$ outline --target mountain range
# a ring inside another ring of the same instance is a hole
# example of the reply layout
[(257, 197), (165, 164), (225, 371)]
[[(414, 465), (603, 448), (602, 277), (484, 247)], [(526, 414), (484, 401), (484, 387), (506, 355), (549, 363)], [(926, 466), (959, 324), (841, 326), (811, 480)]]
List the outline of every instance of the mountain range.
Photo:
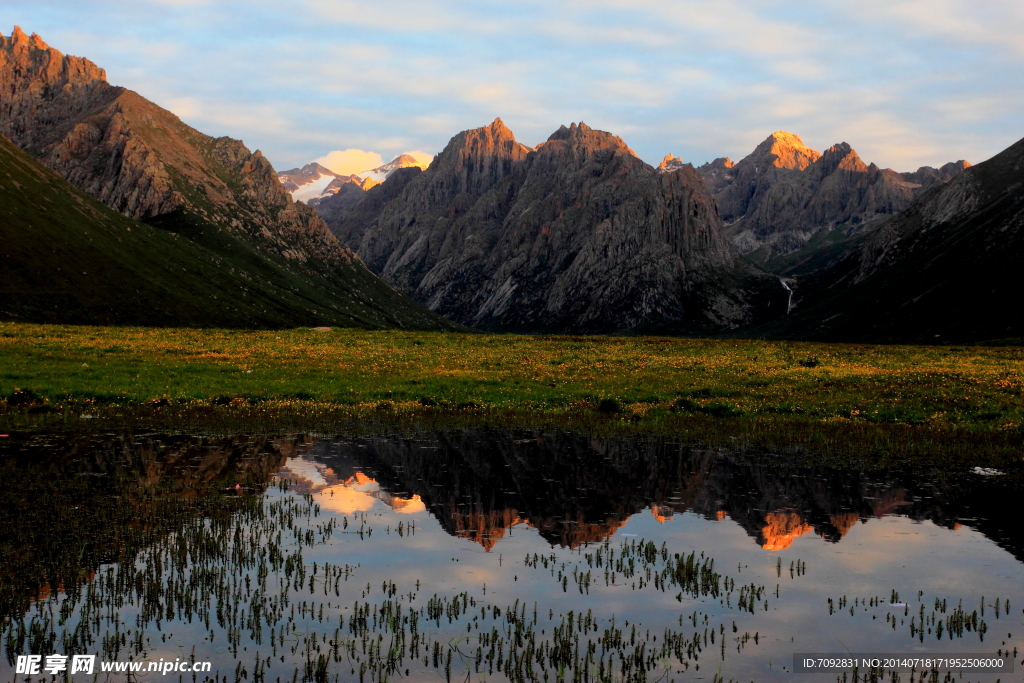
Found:
[(810, 463), (785, 454), (743, 450), (684, 448), (677, 444), (638, 439), (596, 439), (586, 435), (522, 433), (514, 435), (467, 430), (457, 433), (422, 432), (416, 439), (396, 435), (318, 442), (310, 448), (307, 463), (342, 481), (371, 473), (381, 490), (423, 504), (449, 534), (474, 541), (490, 552), (517, 525), (530, 525), (551, 545), (571, 548), (602, 542), (624, 526), (637, 524), (631, 517), (649, 510), (660, 523), (687, 512), (711, 520), (731, 520), (762, 548), (775, 551), (787, 548), (801, 535), (814, 534), (829, 543), (843, 543), (855, 525), (896, 514), (948, 528), (971, 526), (1017, 557), (1024, 557), (1024, 535), (1015, 520), (1015, 497), (1007, 487), (984, 477), (950, 473), (941, 478), (923, 478), (907, 472), (833, 469), (823, 462)]
[(319, 325), (461, 329), (463, 325), (501, 331), (579, 333), (654, 333), (875, 341), (962, 342), (1024, 338), (1024, 319), (1015, 303), (1024, 292), (1014, 272), (1021, 255), (1024, 200), (1024, 140), (976, 167), (962, 161), (901, 173), (865, 163), (846, 142), (817, 153), (792, 133), (775, 132), (737, 164), (724, 157), (697, 168), (670, 155), (656, 168), (642, 162), (621, 138), (579, 123), (561, 127), (534, 148), (520, 143), (501, 120), (457, 134), (428, 166), (404, 156), (362, 174), (342, 176), (316, 163), (277, 174), (267, 159), (232, 138), (206, 136), (135, 92), (108, 84), (104, 71), (84, 58), (67, 56), (17, 29), (0, 39), (0, 243), (0, 318), (79, 323), (257, 327)]
[(1020, 252), (1016, 208), (1024, 199), (1019, 179), (1020, 143), (974, 168), (964, 160), (902, 173), (864, 163), (848, 143), (837, 144), (820, 154), (791, 133), (775, 132), (738, 164), (723, 157), (696, 169), (669, 154), (656, 170), (640, 161), (620, 139), (582, 124), (562, 128), (535, 148), (525, 147), (499, 120), (487, 127), (459, 133), (426, 171), (404, 171), (369, 191), (341, 215), (324, 214), (330, 228), (384, 279), (422, 303), (464, 324), (496, 329), (571, 332), (660, 332), (832, 340), (958, 342), (1024, 337), (1024, 318), (1011, 303), (1024, 292), (1011, 273)]
[(372, 180), (377, 183), (383, 182), (388, 177), (396, 170), (404, 168), (416, 167), (422, 169), (429, 167), (429, 162), (425, 162), (409, 154), (402, 153), (391, 161), (384, 164), (376, 168), (357, 174), (362, 178)]
[[(312, 206), (323, 197), (336, 193), (343, 185), (354, 184), (358, 187), (360, 178), (354, 175), (346, 176), (338, 174), (315, 162), (300, 167), (278, 173), (278, 179), (281, 183), (283, 188), (291, 195), (292, 199)], [(372, 187), (373, 181), (369, 181)]]
[(791, 315), (770, 324), (761, 333), (789, 338), (931, 343), (1000, 340), (1019, 343), (1024, 334), (1024, 314), (1020, 305), (1024, 292), (1018, 269), (1024, 255), (1024, 139), (992, 158), (962, 171), (948, 182), (934, 184), (897, 215), (866, 225), (855, 239), (795, 253), (784, 265), (783, 273), (800, 279), (801, 302)]
[[(716, 200), (730, 240), (756, 263), (764, 263), (774, 256), (787, 254), (800, 249), (820, 233), (841, 230), (849, 237), (871, 220), (901, 212), (918, 196), (933, 185), (949, 181), (971, 165), (964, 161), (950, 162), (940, 168), (922, 167), (913, 172), (901, 173), (863, 162), (847, 142), (838, 143), (821, 153), (804, 145), (799, 136), (779, 130), (760, 143), (752, 153), (735, 164), (728, 158), (720, 158), (697, 168)], [(660, 169), (670, 173), (682, 164), (677, 160), (667, 156)]]
[(315, 207), (330, 196), (341, 195), (335, 202), (338, 206), (349, 206), (361, 197), (361, 193), (382, 182), (397, 169), (411, 167), (426, 168), (428, 164), (408, 154), (401, 154), (389, 162), (378, 167), (355, 174), (345, 175), (336, 173), (316, 162), (307, 165), (278, 173), (278, 178), (286, 191), (290, 193), (293, 199)]
[(581, 123), (561, 128), (535, 148), (524, 146), (499, 118), (489, 125), (457, 134), (426, 169), (399, 169), (381, 185), (373, 188), (339, 220), (327, 215), (329, 227), (375, 272), (404, 293), (462, 324), (498, 330), (575, 332), (656, 331), (696, 333), (735, 329), (770, 317), (786, 304), (787, 293), (777, 279), (748, 264), (725, 238), (712, 196), (693, 168), (662, 175), (638, 158), (620, 138)]
[[(16, 27), (11, 36), (0, 38), (0, 134), (35, 160), (36, 164), (5, 143), (0, 149), (10, 184), (4, 183), (6, 219), (2, 225), (5, 266), (0, 274), (1, 309), (5, 317), (38, 321), (250, 327), (326, 325), (452, 329), (450, 322), (407, 299), (369, 272), (352, 252), (336, 240), (313, 209), (290, 199), (266, 158), (232, 138), (206, 136), (137, 93), (107, 83), (104, 71), (85, 58), (66, 56)], [(182, 267), (149, 271), (145, 266), (162, 260)], [(118, 217), (81, 197), (83, 192), (118, 213)], [(62, 226), (51, 217), (58, 211), (71, 219)], [(37, 197), (26, 195), (26, 187), (38, 187)], [(135, 233), (153, 238), (140, 241)]]

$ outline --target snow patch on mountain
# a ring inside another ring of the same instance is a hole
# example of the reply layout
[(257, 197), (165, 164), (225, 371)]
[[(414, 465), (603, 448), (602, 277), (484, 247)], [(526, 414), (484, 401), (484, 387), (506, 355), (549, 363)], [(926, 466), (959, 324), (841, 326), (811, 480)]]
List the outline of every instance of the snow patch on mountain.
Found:
[(388, 163), (373, 169), (356, 174), (363, 179), (371, 179), (378, 183), (383, 181), (394, 171), (400, 168), (415, 167), (426, 169), (434, 157), (418, 152), (412, 153), (403, 153)]
[(312, 199), (321, 197), (329, 184), (337, 178), (334, 176), (325, 174), (302, 185), (300, 185), (298, 189), (291, 192), (293, 200), (307, 203)]
[(382, 182), (395, 170), (414, 166), (425, 169), (434, 158), (430, 155), (418, 151), (401, 154), (390, 162), (361, 173), (349, 175), (339, 173), (322, 165), (317, 161), (304, 166), (279, 173), (278, 178), (285, 190), (291, 194), (293, 200), (312, 205), (317, 204), (320, 199), (337, 193), (343, 185), (352, 184), (364, 191)]

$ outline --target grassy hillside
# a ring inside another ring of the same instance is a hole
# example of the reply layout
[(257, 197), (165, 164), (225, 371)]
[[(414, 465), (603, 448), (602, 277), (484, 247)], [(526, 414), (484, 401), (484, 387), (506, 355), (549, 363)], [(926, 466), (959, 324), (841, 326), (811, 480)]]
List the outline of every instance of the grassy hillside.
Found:
[(320, 274), (296, 268), (285, 259), (262, 253), (232, 234), (184, 213), (164, 216), (147, 225), (129, 219), (84, 194), (0, 136), (0, 286), (0, 319), (83, 324), (250, 328), (273, 328), (320, 325), (371, 328), (443, 329), (452, 327), (448, 322), (395, 292), (357, 262)]

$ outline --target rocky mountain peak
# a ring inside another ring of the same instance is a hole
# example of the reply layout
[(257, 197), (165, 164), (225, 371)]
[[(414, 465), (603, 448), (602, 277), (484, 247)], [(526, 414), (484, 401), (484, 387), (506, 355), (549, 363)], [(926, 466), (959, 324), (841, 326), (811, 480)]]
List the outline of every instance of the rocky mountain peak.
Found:
[(312, 162), (300, 168), (298, 167), (288, 170), (279, 172), (279, 176), (283, 180), (285, 176), (293, 177), (297, 179), (302, 178), (317, 178), (323, 175), (328, 175), (337, 177), (338, 175), (316, 162)]
[(488, 127), (490, 129), (496, 133), (502, 133), (514, 137), (513, 133), (506, 125), (500, 117), (496, 117)]
[(579, 124), (575, 123), (571, 123), (569, 127), (562, 125), (553, 133), (549, 136), (548, 141), (561, 140), (582, 137), (585, 133), (594, 130), (581, 121)]
[(964, 160), (959, 160), (955, 162), (949, 162), (943, 165), (939, 170), (940, 173), (947, 174), (954, 176), (972, 166), (970, 163)]
[(937, 169), (929, 166), (921, 166), (916, 171), (899, 174), (905, 181), (920, 186), (920, 193), (935, 185), (947, 182), (958, 176), (972, 165), (964, 160), (954, 162), (948, 162)]
[(547, 153), (551, 153), (556, 149), (578, 149), (585, 153), (603, 150), (621, 150), (635, 157), (635, 152), (619, 137), (605, 131), (596, 130), (582, 122), (574, 123), (567, 127), (563, 125), (550, 136), (547, 141), (538, 145), (538, 150)]
[[(29, 36), (20, 28), (22, 27), (15, 25), (9, 40), (13, 48), (22, 50), (35, 49), (49, 49), (49, 47), (38, 35), (34, 33)], [(1, 35), (0, 40), (5, 40)]]
[(333, 227), (339, 239), (354, 247), (365, 263), (392, 285), (433, 309), (465, 324), (511, 330), (612, 331), (651, 325), (663, 329), (724, 329), (779, 310), (785, 290), (737, 258), (725, 239), (715, 204), (696, 171), (687, 163), (674, 173), (659, 172), (635, 156), (622, 139), (580, 123), (560, 127), (548, 140), (529, 151), (496, 125), (457, 134), (428, 170), (393, 177), (369, 192)]
[(841, 142), (830, 147), (822, 154), (806, 146), (798, 136), (784, 131), (777, 131), (764, 140), (753, 152), (730, 169), (717, 161), (697, 169), (717, 201), (731, 242), (746, 254), (760, 249), (758, 258), (769, 258), (774, 254), (785, 254), (801, 248), (820, 230), (842, 227), (848, 237), (877, 217), (896, 213), (907, 207), (914, 198), (935, 184), (949, 181), (970, 165), (965, 162), (946, 164), (940, 169), (923, 167), (912, 173), (902, 173), (865, 163), (848, 142)]
[(496, 118), (490, 125), (464, 131), (453, 137), (436, 159), (450, 164), (453, 159), (467, 155), (491, 152), (517, 156), (517, 148), (528, 151), (526, 147), (517, 142), (512, 131), (504, 124), (500, 118)]
[(767, 137), (761, 144), (757, 146), (752, 154), (744, 160), (748, 159), (759, 162), (765, 162), (779, 168), (803, 170), (821, 156), (819, 152), (806, 146), (799, 136), (785, 131), (776, 131)]
[(29, 39), (29, 49), (49, 50), (49, 46), (38, 34), (32, 33)]
[(714, 195), (731, 183), (733, 178), (732, 171), (735, 165), (729, 157), (721, 157), (700, 166), (697, 170), (704, 180), (705, 184)]
[(759, 203), (759, 199), (771, 185), (784, 176), (803, 171), (820, 158), (821, 154), (805, 145), (799, 136), (785, 131), (776, 131), (759, 144), (752, 152), (734, 165), (726, 166), (726, 158), (701, 166), (698, 172), (703, 176), (708, 187), (715, 194), (723, 220), (730, 224), (735, 222), (750, 211), (751, 206)]
[(291, 194), (294, 200), (307, 203), (319, 198), (326, 193), (333, 183), (341, 179), (348, 180), (348, 178), (337, 174), (316, 162), (312, 162), (300, 168), (294, 168), (277, 174), (278, 179), (285, 190)]
[(829, 147), (813, 165), (823, 174), (830, 173), (838, 169), (854, 172), (865, 173), (869, 171), (868, 167), (861, 159), (855, 150), (847, 142), (842, 142)]
[(410, 154), (403, 153), (393, 159), (389, 162), (373, 169), (355, 174), (357, 176), (366, 180), (373, 181), (374, 184), (382, 182), (394, 172), (399, 169), (413, 167), (425, 169), (429, 166), (429, 162), (421, 161)]
[(400, 167), (407, 167), (421, 164), (416, 158), (408, 154), (403, 153), (390, 162)]
[(525, 158), (530, 149), (515, 140), (514, 134), (505, 125), (500, 118), (496, 118), (490, 125), (461, 132), (452, 138), (441, 153), (436, 156), (430, 167), (438, 172), (436, 176), (458, 181), (454, 185), (444, 192), (481, 194), (512, 172), (514, 166)]
[(15, 101), (26, 92), (36, 93), (47, 87), (59, 89), (69, 86), (106, 84), (106, 72), (87, 59), (65, 55), (48, 45), (36, 33), (28, 36), (16, 25), (10, 37), (0, 36), (0, 92), (4, 93), (5, 108), (9, 109), (17, 105)]
[(663, 173), (669, 173), (677, 171), (688, 165), (679, 158), (667, 153), (657, 168), (658, 172)]

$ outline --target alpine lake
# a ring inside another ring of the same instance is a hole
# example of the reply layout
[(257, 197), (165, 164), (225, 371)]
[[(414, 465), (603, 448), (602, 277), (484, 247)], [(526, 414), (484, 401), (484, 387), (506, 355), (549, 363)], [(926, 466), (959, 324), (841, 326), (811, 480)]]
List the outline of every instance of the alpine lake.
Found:
[[(13, 433), (0, 440), (0, 680), (158, 680), (266, 683), (421, 681), (738, 681), (1024, 681), (1024, 530), (1020, 522), (1021, 472), (978, 468), (837, 466), (795, 450), (699, 449), (662, 437), (598, 437), (568, 432), (465, 430), (369, 435), (200, 435), (117, 431), (91, 433)], [(211, 662), (209, 673), (18, 674), (18, 656), (89, 653), (108, 661)], [(944, 658), (986, 658), (1002, 662), (999, 672), (940, 665)], [(928, 658), (932, 664), (864, 666), (864, 657)], [(802, 664), (846, 656), (855, 664), (808, 672)]]

